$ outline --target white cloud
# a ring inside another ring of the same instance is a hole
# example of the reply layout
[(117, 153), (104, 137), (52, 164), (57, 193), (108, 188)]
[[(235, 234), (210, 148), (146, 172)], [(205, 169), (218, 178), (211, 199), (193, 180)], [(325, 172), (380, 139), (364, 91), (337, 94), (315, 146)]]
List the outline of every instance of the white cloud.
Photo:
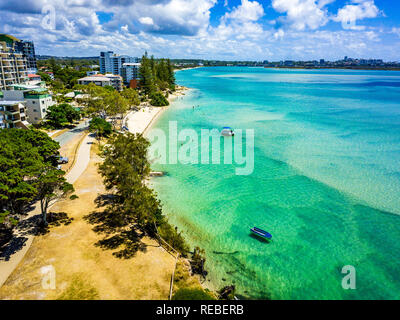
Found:
[(220, 24), (215, 28), (210, 28), (209, 32), (212, 36), (221, 40), (232, 39), (237, 39), (242, 40), (250, 38), (251, 39), (258, 39), (263, 36), (264, 32), (262, 25), (257, 21), (265, 15), (263, 7), (258, 1), (254, 1), (242, 0), (240, 5), (236, 7), (230, 12), (226, 13), (221, 19)]
[(278, 31), (274, 33), (274, 37), (275, 39), (279, 39), (284, 37), (285, 33), (282, 29), (279, 29)]
[(265, 15), (263, 7), (260, 3), (256, 1), (242, 0), (241, 5), (235, 8), (232, 12), (226, 13), (224, 18), (227, 19), (233, 19), (241, 22), (252, 21), (257, 21), (262, 17)]
[[(33, 40), (38, 54), (81, 56), (94, 56), (104, 50), (113, 50), (121, 54), (140, 55), (146, 50), (158, 57), (226, 59), (226, 60), (247, 59), (262, 60), (336, 58), (344, 56), (363, 57), (387, 57), (391, 59), (398, 59), (399, 44), (394, 41), (384, 43), (379, 37), (385, 32), (395, 39), (395, 34), (400, 35), (400, 28), (382, 31), (370, 28), (366, 31), (345, 30), (333, 31), (321, 29), (332, 17), (328, 12), (328, 6), (334, 0), (272, 0), (273, 8), (282, 15), (273, 21), (268, 21), (263, 6), (267, 1), (243, 0), (215, 24), (210, 25), (210, 13), (217, 0), (52, 0), (35, 0), (35, 5), (29, 0), (19, 0), (13, 7), (8, 0), (0, 0), (0, 32), (10, 33), (20, 38)], [(51, 3), (55, 8), (57, 26), (55, 30), (42, 29), (41, 24), (42, 17), (41, 8), (36, 3), (43, 5)], [(363, 10), (361, 16), (371, 16), (369, 1), (351, 1), (348, 6), (360, 6)], [(111, 20), (99, 21), (99, 11), (110, 15)], [(377, 41), (381, 41), (377, 47)]]
[(337, 22), (341, 22), (344, 27), (345, 28), (357, 30), (364, 29), (364, 26), (357, 26), (357, 21), (367, 18), (374, 18), (378, 16), (380, 12), (377, 6), (375, 5), (374, 0), (353, 0), (351, 4), (345, 5), (343, 8), (339, 9), (337, 15), (332, 19)]
[(391, 31), (391, 33), (398, 35), (400, 38), (400, 26), (399, 28), (393, 27)]
[(272, 0), (272, 6), (277, 12), (286, 14), (285, 17), (280, 19), (283, 23), (289, 25), (293, 29), (300, 31), (307, 29), (307, 28), (313, 30), (325, 25), (329, 20), (327, 16), (327, 11), (322, 8), (333, 1), (329, 0), (324, 0), (320, 1), (310, 0)]
[(152, 18), (150, 17), (141, 17), (138, 19), (141, 24), (150, 25), (154, 25), (154, 22)]

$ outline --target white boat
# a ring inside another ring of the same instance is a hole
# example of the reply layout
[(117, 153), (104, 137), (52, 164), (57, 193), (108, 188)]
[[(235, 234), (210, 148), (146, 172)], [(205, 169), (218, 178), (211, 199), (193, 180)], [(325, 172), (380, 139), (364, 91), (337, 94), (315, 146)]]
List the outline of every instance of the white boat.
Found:
[(232, 128), (228, 127), (224, 127), (222, 131), (221, 130), (221, 135), (224, 136), (234, 136), (234, 132)]

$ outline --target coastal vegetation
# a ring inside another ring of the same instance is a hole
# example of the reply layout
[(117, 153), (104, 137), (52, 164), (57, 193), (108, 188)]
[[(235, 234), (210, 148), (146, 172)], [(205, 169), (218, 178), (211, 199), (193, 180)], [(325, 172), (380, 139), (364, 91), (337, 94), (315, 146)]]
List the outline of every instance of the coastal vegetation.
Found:
[(155, 60), (154, 57), (149, 58), (146, 52), (141, 61), (141, 65), (139, 69), (139, 87), (142, 94), (150, 99), (150, 103), (155, 106), (167, 106), (169, 103), (165, 96), (166, 92), (173, 92), (175, 89), (175, 78), (173, 65), (169, 59), (165, 59)]
[(38, 61), (38, 68), (45, 67), (48, 71), (53, 73), (54, 81), (46, 72), (38, 72), (42, 79), (47, 85), (51, 85), (52, 88), (58, 91), (64, 91), (67, 89), (73, 89), (76, 84), (77, 86), (77, 80), (82, 77), (86, 76), (86, 72), (92, 70), (88, 65), (89, 64), (99, 63), (95, 60), (91, 61), (87, 60), (75, 60), (71, 59), (67, 60), (58, 60), (51, 58), (52, 59)]
[(112, 132), (112, 128), (111, 124), (104, 119), (99, 117), (95, 117), (91, 119), (89, 126), (89, 131), (95, 133), (98, 140), (99, 140), (103, 137), (108, 137)]
[(216, 298), (208, 291), (204, 290), (200, 288), (182, 288), (178, 290), (177, 291), (172, 298), (172, 300), (216, 300)]
[[(112, 254), (114, 250), (94, 245), (99, 241), (103, 239), (103, 235), (92, 230), (94, 226), (88, 223), (84, 217), (93, 212), (104, 210), (96, 205), (96, 197), (100, 194), (108, 194), (104, 187), (101, 176), (98, 172), (98, 164), (102, 162), (99, 152), (102, 148), (96, 143), (91, 145), (91, 157), (87, 168), (74, 183), (75, 193), (80, 197), (73, 201), (68, 197), (56, 202), (52, 207), (48, 216), (49, 228), (45, 230), (39, 229), (31, 246), (25, 256), (8, 279), (0, 289), (0, 299), (23, 300), (27, 299), (42, 300), (94, 300), (98, 299), (107, 300), (156, 300), (167, 299), (170, 291), (171, 276), (175, 263), (173, 255), (161, 249), (157, 241), (146, 236), (142, 240), (146, 249), (138, 252), (133, 259), (121, 259)], [(56, 286), (54, 291), (42, 287), (40, 269), (50, 264), (54, 266), (56, 273)], [(79, 143), (80, 139), (75, 139), (63, 146), (60, 150), (74, 150)], [(8, 245), (0, 257), (7, 257), (10, 251)], [(59, 220), (65, 214), (69, 218), (66, 222)], [(25, 230), (25, 218), (24, 222), (18, 230)]]
[(154, 106), (168, 106), (169, 104), (169, 103), (166, 97), (160, 92), (155, 92), (150, 95), (150, 104)]
[(44, 125), (46, 127), (54, 129), (59, 129), (73, 123), (81, 118), (81, 114), (80, 111), (73, 107), (69, 104), (65, 103), (60, 103), (62, 104), (50, 106), (46, 115)]
[(79, 89), (86, 93), (86, 97), (82, 99), (82, 103), (85, 107), (85, 114), (91, 117), (106, 119), (108, 118), (111, 120), (112, 128), (115, 130), (118, 124), (118, 120), (122, 120), (123, 115), (129, 110), (137, 107), (140, 103), (139, 95), (137, 91), (131, 88), (127, 88), (120, 92), (111, 87), (101, 87), (94, 84), (90, 84), (85, 86), (79, 86)]
[(161, 204), (152, 190), (146, 184), (150, 171), (150, 164), (147, 158), (147, 151), (150, 144), (141, 134), (115, 134), (111, 136), (102, 152), (103, 161), (99, 166), (99, 171), (102, 176), (105, 187), (109, 194), (100, 196), (97, 201), (100, 207), (104, 207), (104, 211), (100, 213), (96, 212), (87, 216), (88, 221), (96, 225), (94, 230), (105, 235), (104, 239), (100, 240), (97, 245), (103, 248), (120, 250), (112, 254), (121, 258), (132, 258), (138, 250), (145, 250), (141, 240), (145, 235), (155, 238), (158, 232), (165, 236), (165, 241), (184, 256), (188, 254), (188, 247), (183, 238), (176, 228), (171, 227), (162, 212)]
[(29, 206), (35, 201), (40, 201), (43, 223), (47, 225), (47, 210), (51, 202), (60, 197), (67, 196), (73, 192), (73, 186), (66, 182), (63, 171), (58, 170), (56, 158), (58, 154), (59, 144), (50, 138), (47, 134), (37, 130), (28, 130), (9, 129), (5, 130), (0, 130), (0, 227), (1, 239), (6, 240), (12, 229), (27, 212)]

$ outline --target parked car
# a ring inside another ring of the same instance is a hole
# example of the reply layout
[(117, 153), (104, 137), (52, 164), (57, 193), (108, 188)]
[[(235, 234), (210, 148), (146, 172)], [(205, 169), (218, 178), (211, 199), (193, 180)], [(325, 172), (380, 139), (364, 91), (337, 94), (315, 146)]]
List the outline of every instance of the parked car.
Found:
[(57, 156), (57, 162), (60, 164), (65, 164), (69, 162), (69, 159), (67, 157)]

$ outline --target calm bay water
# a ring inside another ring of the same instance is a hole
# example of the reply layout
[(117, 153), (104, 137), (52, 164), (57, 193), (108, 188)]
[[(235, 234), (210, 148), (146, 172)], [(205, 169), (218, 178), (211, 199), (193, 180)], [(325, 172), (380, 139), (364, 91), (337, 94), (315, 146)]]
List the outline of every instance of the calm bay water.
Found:
[[(171, 222), (179, 227), (191, 245), (198, 245), (206, 250), (208, 279), (217, 287), (235, 283), (239, 295), (256, 299), (400, 299), (400, 72), (329, 70), (276, 70), (257, 68), (223, 67), (180, 71), (176, 74), (178, 83), (194, 89), (162, 115), (155, 127), (168, 131), (168, 121), (178, 121), (178, 129), (190, 128), (197, 130), (227, 127), (255, 130), (255, 172), (248, 176), (235, 176), (235, 165), (154, 165), (154, 169), (168, 171), (168, 176), (154, 179), (153, 185)], [(357, 290), (343, 290), (341, 269), (344, 265), (353, 265), (357, 272)], [(267, 244), (250, 236), (249, 227), (257, 226), (272, 233), (273, 241)]]

